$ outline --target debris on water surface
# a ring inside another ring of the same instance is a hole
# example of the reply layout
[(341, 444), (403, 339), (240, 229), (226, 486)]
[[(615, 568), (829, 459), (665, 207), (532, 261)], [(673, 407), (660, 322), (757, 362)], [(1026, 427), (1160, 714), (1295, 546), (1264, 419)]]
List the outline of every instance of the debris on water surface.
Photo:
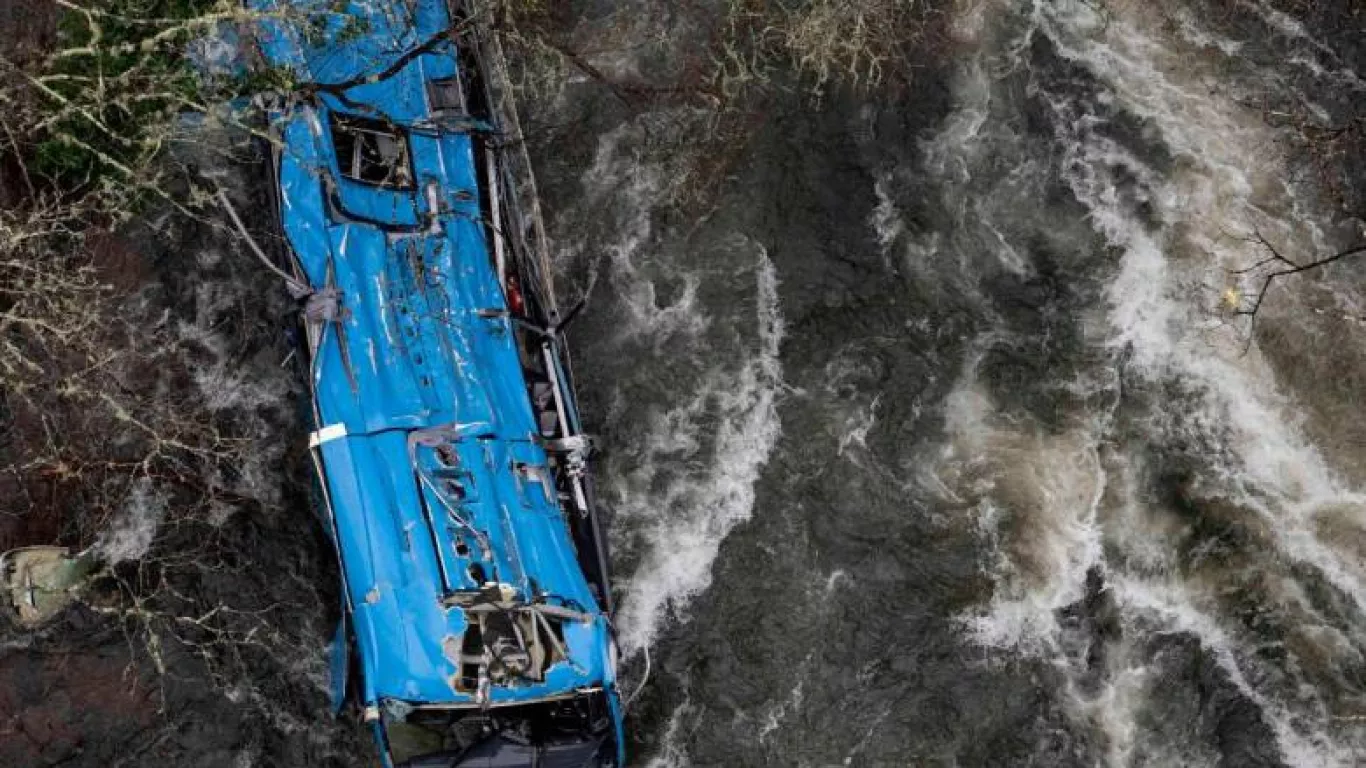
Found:
[(72, 556), (67, 548), (54, 546), (33, 546), (12, 550), (0, 555), (0, 579), (14, 616), (23, 627), (35, 627), (52, 618), (72, 602), (94, 569), (95, 560), (85, 555)]

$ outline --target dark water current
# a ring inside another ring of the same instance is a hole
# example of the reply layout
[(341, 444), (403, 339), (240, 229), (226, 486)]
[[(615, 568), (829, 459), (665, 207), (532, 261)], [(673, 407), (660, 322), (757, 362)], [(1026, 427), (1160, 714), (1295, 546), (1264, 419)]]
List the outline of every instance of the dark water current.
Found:
[[(706, 140), (725, 126), (699, 105), (628, 99), (585, 77), (531, 109), (541, 180), (566, 293), (592, 288), (591, 307), (574, 330), (583, 406), (608, 449), (603, 471), (619, 565), (623, 642), (637, 680), (649, 650), (654, 674), (634, 711), (635, 753), (649, 766), (1152, 765), (1366, 765), (1366, 453), (1358, 407), (1363, 358), (1359, 267), (1348, 266), (1278, 287), (1258, 318), (1258, 333), (1218, 308), (1226, 289), (1251, 290), (1230, 273), (1260, 257), (1244, 239), (1256, 231), (1308, 259), (1362, 236), (1293, 150), (1277, 114), (1298, 110), (1332, 124), (1366, 97), (1359, 12), (1284, 14), (1260, 3), (961, 2), (910, 87), (814, 100), (798, 82), (771, 88), (733, 143)], [(697, 41), (693, 6), (640, 4), (588, 10), (575, 33), (599, 71), (626, 81), (661, 77)]]

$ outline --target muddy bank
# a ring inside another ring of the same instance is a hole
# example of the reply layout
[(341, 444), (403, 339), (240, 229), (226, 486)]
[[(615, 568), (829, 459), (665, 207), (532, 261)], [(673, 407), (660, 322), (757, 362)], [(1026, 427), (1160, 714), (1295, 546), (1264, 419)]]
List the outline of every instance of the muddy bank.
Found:
[[(369, 741), (349, 720), (330, 717), (326, 657), (340, 603), (334, 557), (314, 514), (310, 469), (302, 440), (302, 389), (288, 361), (293, 306), (217, 219), (154, 209), (115, 232), (87, 232), (71, 246), (86, 249), (106, 287), (91, 305), (108, 366), (96, 374), (80, 375), (78, 356), (54, 357), (44, 375), (78, 387), (5, 391), (5, 431), (0, 446), (7, 511), (0, 525), (3, 548), (52, 543), (95, 553), (107, 569), (84, 590), (81, 600), (48, 626), (29, 631), (6, 619), (0, 631), (0, 669), (6, 694), (0, 705), (0, 754), (7, 765), (363, 765), (372, 756)], [(259, 164), (220, 169), (244, 209), (270, 210)], [(203, 156), (180, 156), (178, 162), (203, 162)], [(204, 133), (204, 148), (223, 138)]]

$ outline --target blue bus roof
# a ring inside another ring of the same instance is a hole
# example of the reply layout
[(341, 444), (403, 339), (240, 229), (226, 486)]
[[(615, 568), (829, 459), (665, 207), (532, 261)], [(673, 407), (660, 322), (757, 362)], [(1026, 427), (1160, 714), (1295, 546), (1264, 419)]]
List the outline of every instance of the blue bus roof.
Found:
[[(267, 65), (288, 69), (297, 82), (347, 88), (302, 86), (314, 95), (272, 115), (280, 141), (278, 180), (283, 231), (321, 314), (311, 363), (318, 431), (313, 433), (342, 567), (367, 705), (393, 698), (416, 704), (475, 704), (477, 693), (460, 684), (460, 645), (471, 616), (448, 598), (496, 584), (514, 601), (543, 603), (577, 615), (561, 625), (566, 658), (552, 665), (541, 680), (492, 687), (485, 704), (522, 702), (613, 683), (609, 625), (576, 558), (575, 547), (532, 409), (515, 327), (495, 267), (478, 176), (481, 157), (476, 133), (438, 125), (432, 83), (453, 82), (461, 67), (446, 5), (439, 0), (350, 4), (338, 14), (329, 2), (252, 0), (252, 8), (267, 15), (257, 42)], [(359, 166), (380, 161), (404, 168), (399, 178), (368, 181)], [(347, 157), (339, 158), (339, 136), (346, 137)]]

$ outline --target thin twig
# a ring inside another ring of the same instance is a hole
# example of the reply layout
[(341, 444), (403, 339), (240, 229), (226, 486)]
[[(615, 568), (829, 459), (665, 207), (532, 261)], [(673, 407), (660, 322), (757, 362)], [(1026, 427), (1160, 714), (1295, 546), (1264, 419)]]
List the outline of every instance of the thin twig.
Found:
[(219, 202), (228, 213), (234, 224), (250, 248), (264, 266), (284, 280), (291, 289), (306, 293), (310, 289), (308, 286), (273, 263), (251, 235), (224, 191), (219, 189), (216, 196)]
[[(1233, 271), (1238, 275), (1250, 273), (1268, 264), (1275, 263), (1284, 264), (1285, 268), (1277, 269), (1264, 275), (1260, 287), (1254, 295), (1250, 307), (1237, 308), (1233, 311), (1235, 315), (1248, 316), (1253, 324), (1271, 286), (1280, 278), (1320, 268), (1341, 260), (1366, 252), (1366, 243), (1358, 244), (1317, 260), (1301, 263), (1290, 260), (1279, 252), (1272, 243), (1257, 231), (1251, 239), (1272, 254), (1245, 269)], [(1251, 328), (1249, 328), (1249, 340), (1251, 336)]]

